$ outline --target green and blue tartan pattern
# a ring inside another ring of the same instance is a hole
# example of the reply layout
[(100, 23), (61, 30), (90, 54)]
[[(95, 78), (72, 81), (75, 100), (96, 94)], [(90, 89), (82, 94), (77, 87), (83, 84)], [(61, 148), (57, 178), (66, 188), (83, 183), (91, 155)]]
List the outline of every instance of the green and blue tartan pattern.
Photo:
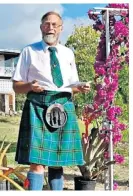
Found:
[(60, 65), (58, 59), (56, 55), (56, 50), (58, 50), (54, 47), (49, 47), (48, 49), (50, 52), (50, 60), (51, 68), (51, 72), (53, 79), (54, 84), (58, 87), (61, 87), (63, 84), (63, 80), (60, 68)]
[[(16, 157), (15, 159), (18, 163), (23, 164), (27, 164), (34, 163), (49, 166), (62, 166), (83, 165), (84, 163), (82, 149), (81, 141), (80, 136), (79, 129), (75, 113), (74, 103), (72, 102), (70, 92), (67, 97), (62, 97), (63, 93), (59, 93), (50, 91), (52, 92), (47, 92), (47, 95), (43, 94), (32, 93), (28, 95), (28, 99), (26, 100), (22, 116), (20, 127), (19, 137), (17, 147)], [(67, 118), (68, 116), (67, 122), (63, 128), (59, 128), (55, 130), (53, 130), (47, 126), (44, 116), (45, 116), (46, 109), (49, 104), (50, 99), (53, 103), (56, 99), (56, 103), (60, 103), (64, 104), (65, 111), (67, 112)]]

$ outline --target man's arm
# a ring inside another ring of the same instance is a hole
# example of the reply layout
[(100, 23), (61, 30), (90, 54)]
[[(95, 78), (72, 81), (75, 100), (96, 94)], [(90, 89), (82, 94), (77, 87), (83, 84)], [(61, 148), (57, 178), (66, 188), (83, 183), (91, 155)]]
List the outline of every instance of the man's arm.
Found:
[(36, 92), (40, 92), (44, 91), (44, 88), (40, 86), (36, 80), (35, 80), (31, 82), (26, 83), (28, 82), (18, 81), (13, 81), (13, 88), (16, 93), (27, 93), (31, 91)]

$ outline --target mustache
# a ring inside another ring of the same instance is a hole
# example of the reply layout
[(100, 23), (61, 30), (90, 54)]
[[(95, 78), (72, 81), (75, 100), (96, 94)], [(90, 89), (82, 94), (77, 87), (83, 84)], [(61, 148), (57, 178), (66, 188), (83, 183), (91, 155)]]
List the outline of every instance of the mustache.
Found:
[(56, 35), (53, 33), (48, 33), (46, 34), (46, 33), (42, 35), (45, 36), (52, 37)]

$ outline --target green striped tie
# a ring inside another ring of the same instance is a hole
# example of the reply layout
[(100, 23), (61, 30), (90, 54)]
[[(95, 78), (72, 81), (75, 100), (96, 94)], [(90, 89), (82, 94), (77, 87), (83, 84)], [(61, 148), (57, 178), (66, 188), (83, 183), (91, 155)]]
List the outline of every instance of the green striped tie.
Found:
[(56, 53), (57, 49), (54, 47), (49, 47), (48, 49), (50, 52), (50, 57), (51, 71), (53, 79), (54, 84), (58, 87), (61, 87), (63, 85), (63, 81), (61, 72), (59, 62), (57, 56), (56, 58)]

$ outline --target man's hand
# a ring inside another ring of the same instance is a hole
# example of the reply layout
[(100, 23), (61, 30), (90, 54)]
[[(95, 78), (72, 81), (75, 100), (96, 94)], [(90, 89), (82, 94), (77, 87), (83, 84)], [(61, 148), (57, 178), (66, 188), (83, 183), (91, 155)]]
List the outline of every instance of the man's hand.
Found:
[(86, 93), (90, 91), (91, 87), (90, 88), (90, 83), (89, 82), (84, 85), (77, 87), (79, 91), (79, 92)]
[(31, 82), (26, 83), (28, 82), (18, 81), (13, 81), (13, 88), (16, 93), (27, 93), (31, 91), (36, 92), (41, 92), (45, 90), (44, 88), (40, 86), (36, 80), (35, 80)]
[(81, 92), (82, 93), (86, 93), (90, 91), (91, 90), (90, 83), (92, 82), (87, 82), (87, 83), (81, 86), (79, 86), (72, 88), (72, 92), (75, 93)]
[(31, 91), (36, 92), (41, 92), (45, 90), (44, 87), (42, 87), (39, 85), (37, 80), (35, 80), (31, 82)]

